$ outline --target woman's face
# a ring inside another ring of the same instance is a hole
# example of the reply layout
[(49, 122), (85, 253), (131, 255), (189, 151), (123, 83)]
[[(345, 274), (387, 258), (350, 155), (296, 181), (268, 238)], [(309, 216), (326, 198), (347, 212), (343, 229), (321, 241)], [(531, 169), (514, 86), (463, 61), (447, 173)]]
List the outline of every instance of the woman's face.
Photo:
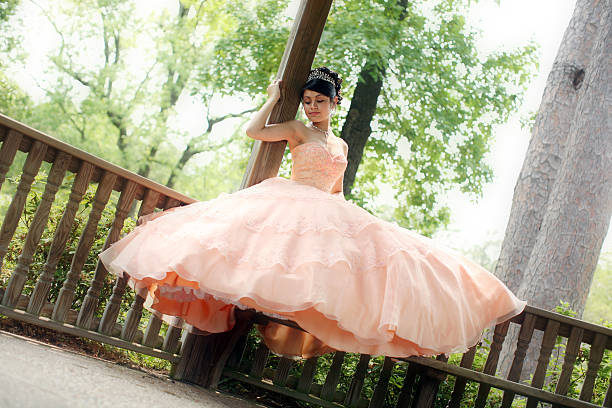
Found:
[(333, 104), (329, 97), (318, 92), (306, 89), (303, 94), (302, 101), (304, 112), (308, 119), (313, 122), (317, 123), (328, 119), (331, 114), (333, 108)]

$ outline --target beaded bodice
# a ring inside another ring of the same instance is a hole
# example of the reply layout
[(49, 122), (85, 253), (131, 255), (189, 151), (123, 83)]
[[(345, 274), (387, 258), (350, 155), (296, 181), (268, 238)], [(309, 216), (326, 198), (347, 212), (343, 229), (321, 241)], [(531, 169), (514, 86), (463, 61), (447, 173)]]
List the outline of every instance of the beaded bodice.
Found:
[(306, 184), (311, 185), (326, 192), (330, 192), (336, 182), (343, 174), (347, 165), (347, 160), (343, 153), (335, 154), (330, 152), (329, 148), (317, 142), (307, 142), (295, 147), (292, 152), (292, 164), (291, 179)]

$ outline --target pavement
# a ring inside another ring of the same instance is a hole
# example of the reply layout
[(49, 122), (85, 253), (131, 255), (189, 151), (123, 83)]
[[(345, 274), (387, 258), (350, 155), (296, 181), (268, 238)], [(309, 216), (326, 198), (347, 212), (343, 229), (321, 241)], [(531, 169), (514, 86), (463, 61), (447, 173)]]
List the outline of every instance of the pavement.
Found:
[(20, 336), (0, 331), (0, 408), (59, 407), (86, 407), (90, 408), (105, 407), (119, 408), (123, 407), (238, 408), (254, 408), (262, 406), (230, 396), (173, 380), (167, 377), (155, 375), (76, 353)]

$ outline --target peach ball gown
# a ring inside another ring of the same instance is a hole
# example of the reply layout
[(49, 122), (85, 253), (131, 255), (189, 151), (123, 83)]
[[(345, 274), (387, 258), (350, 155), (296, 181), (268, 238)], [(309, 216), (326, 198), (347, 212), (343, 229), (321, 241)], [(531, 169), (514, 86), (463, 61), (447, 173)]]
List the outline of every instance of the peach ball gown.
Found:
[(484, 328), (520, 313), (525, 306), (496, 277), (475, 263), (427, 238), (378, 218), (330, 191), (347, 166), (340, 138), (331, 136), (326, 146), (313, 141), (293, 148), (291, 180), (275, 177), (249, 188), (211, 200), (169, 210), (149, 219), (99, 256), (107, 269), (118, 276), (128, 272), (133, 288), (148, 288), (151, 307), (162, 313), (181, 317), (185, 322), (207, 332), (224, 332), (234, 327), (234, 308), (250, 308), (296, 322), (310, 334), (275, 323), (259, 329), (271, 351), (282, 355), (308, 357), (336, 350), (397, 357), (457, 352), (464, 351), (478, 341)]

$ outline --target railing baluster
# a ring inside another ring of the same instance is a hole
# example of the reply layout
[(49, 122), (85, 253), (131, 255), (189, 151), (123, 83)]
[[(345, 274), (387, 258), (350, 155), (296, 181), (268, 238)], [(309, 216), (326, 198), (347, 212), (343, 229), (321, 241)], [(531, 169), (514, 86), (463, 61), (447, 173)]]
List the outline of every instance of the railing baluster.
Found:
[(285, 387), (286, 385), (290, 370), (293, 364), (294, 360), (287, 358), (283, 357), (279, 361), (273, 381), (274, 385), (281, 387)]
[(70, 235), (71, 230), (79, 204), (85, 194), (90, 179), (93, 173), (94, 168), (90, 163), (83, 162), (74, 180), (68, 202), (61, 219), (55, 231), (54, 236), (43, 270), (37, 282), (28, 304), (27, 311), (32, 314), (39, 315), (45, 303), (50, 290), (56, 268)]
[(607, 390), (603, 405), (603, 407), (612, 408), (612, 374), (611, 372), (610, 376)]
[[(495, 327), (492, 344), (483, 371), (484, 374), (495, 375), (499, 358), (503, 343), (508, 331), (510, 321), (506, 321), (499, 324)], [(475, 408), (484, 408), (491, 386), (486, 384), (481, 383), (479, 387), (477, 398), (475, 404)]]
[[(176, 348), (179, 340), (181, 336), (182, 325), (183, 321), (180, 317), (173, 317), (173, 324), (169, 326), (165, 336), (163, 345), (163, 349), (167, 351), (173, 351), (167, 348)], [(180, 206), (181, 202), (168, 196), (164, 209), (165, 210)]]
[(81, 274), (82, 270), (95, 237), (97, 227), (103, 210), (109, 199), (117, 177), (114, 173), (105, 172), (99, 184), (95, 195), (93, 205), (86, 225), (81, 236), (75, 253), (73, 257), (71, 267), (58, 296), (52, 315), (52, 319), (57, 321), (64, 322), (68, 311), (71, 307), (72, 302), (75, 294), (75, 289)]
[[(440, 382), (446, 378), (446, 374), (442, 372), (428, 368), (426, 368), (421, 375), (415, 398), (414, 408), (429, 408), (433, 406)], [(448, 358), (444, 355), (437, 355), (436, 360), (444, 362), (448, 362)]]
[[(160, 312), (153, 311), (151, 316), (148, 322), (143, 336), (143, 340), (142, 344), (146, 346), (153, 347), (158, 347), (159, 337), (159, 333), (163, 323)], [(162, 341), (163, 344), (163, 338)]]
[(305, 363), (299, 380), (296, 389), (298, 392), (308, 394), (311, 392), (311, 388), (316, 370), (318, 359), (318, 357), (312, 357), (307, 359)]
[[(456, 378), (450, 402), (449, 403), (448, 408), (460, 408), (460, 403), (465, 391), (465, 388), (467, 383), (467, 379), (460, 377), (456, 377)], [(471, 369), (476, 353), (477, 347), (476, 345), (471, 348), (467, 352), (463, 354), (460, 364), (460, 367)]]
[[(131, 305), (126, 317), (125, 323), (122, 330), (121, 338), (128, 341), (133, 341), (137, 329), (142, 315), (143, 305), (148, 292), (147, 288), (141, 288), (135, 293), (133, 302)], [(138, 217), (139, 217), (149, 214), (154, 211), (160, 194), (152, 190), (146, 190), (142, 203), (139, 210)]]
[(46, 145), (39, 141), (35, 141), (31, 149), (28, 153), (22, 172), (21, 178), (12, 201), (5, 216), (0, 232), (0, 267), (2, 266), (4, 258), (7, 252), (9, 244), (17, 227), (27, 199), (28, 194), (35, 177), (39, 170), (45, 155), (47, 149)]
[(321, 391), (321, 398), (325, 400), (332, 401), (334, 400), (337, 387), (341, 373), (341, 370), (344, 359), (346, 353), (342, 351), (336, 351), (334, 355), (332, 363), (327, 375)]
[(365, 377), (366, 377), (368, 366), (371, 356), (367, 354), (361, 354), (360, 358), (355, 370), (349, 389), (345, 398), (344, 404), (350, 407), (356, 406), (361, 396), (361, 392), (363, 387)]
[[(108, 272), (102, 262), (98, 260), (96, 267), (95, 273), (88, 290), (85, 296), (77, 318), (77, 325), (84, 328), (88, 329), (92, 328), (94, 314), (98, 306), (100, 293), (104, 284), (104, 280), (108, 274)], [(103, 246), (103, 250), (107, 248), (118, 240), (126, 218), (131, 207), (138, 187), (133, 181), (127, 181), (123, 188), (116, 207), (115, 217), (108, 235)]]
[(579, 399), (585, 401), (590, 402), (593, 395), (593, 391), (598, 369), (602, 359), (606, 344), (607, 338), (604, 334), (599, 333), (595, 335), (590, 351), (588, 366)]
[(367, 408), (378, 408), (383, 407), (388, 388), (388, 384), (395, 364), (393, 360), (389, 357), (385, 357), (383, 365), (381, 372), (379, 376), (378, 382), (375, 388), (369, 404)]
[[(151, 317), (148, 323), (143, 340), (143, 344), (149, 345), (154, 348), (157, 344), (158, 334), (163, 322), (160, 315), (154, 313)], [(167, 197), (166, 202), (164, 206), (164, 210), (166, 210), (177, 206), (182, 203), (178, 200)], [(172, 326), (167, 329), (172, 332), (170, 336), (176, 336), (175, 330)], [(134, 295), (137, 296), (141, 296), (145, 294), (144, 290)], [(124, 275), (124, 279), (128, 279), (128, 277)], [(123, 288), (125, 288), (125, 283), (123, 283)], [(164, 339), (164, 343), (166, 343), (166, 339)]]
[[(120, 306), (129, 278), (126, 273), (124, 276), (116, 278), (110, 299), (107, 303), (101, 319), (98, 326), (98, 332), (109, 335), (113, 335), (113, 330), (120, 311)], [(150, 346), (154, 348), (154, 345)]]
[(42, 198), (31, 223), (20, 255), (17, 260), (17, 264), (11, 276), (2, 300), (2, 304), (11, 307), (15, 307), (25, 284), (32, 259), (48, 220), (50, 210), (56, 194), (63, 180), (67, 168), (71, 160), (71, 156), (61, 151), (56, 158), (50, 171)]
[(579, 352), (583, 334), (585, 330), (576, 326), (572, 327), (565, 351), (565, 355), (561, 373), (555, 391), (555, 393), (562, 395), (566, 395), (569, 389), (569, 386), (574, 366), (575, 361)]
[(404, 381), (398, 399), (396, 406), (398, 408), (410, 408), (413, 398), (412, 391), (416, 377), (420, 371), (420, 367), (414, 363), (409, 363), (404, 377)]
[(177, 317), (170, 317), (171, 321), (165, 336), (162, 349), (172, 353), (176, 352), (179, 346), (179, 341), (181, 337), (183, 320)]
[[(551, 353), (556, 341), (558, 330), (560, 326), (560, 322), (550, 319), (549, 319), (547, 323), (543, 338), (537, 365), (531, 384), (533, 387), (541, 389), (544, 383), (546, 372), (550, 358)], [(529, 398), (527, 402), (527, 408), (537, 408), (538, 401), (533, 398)]]
[[(519, 334), (514, 358), (508, 376), (508, 380), (518, 382), (520, 378), (525, 356), (534, 331), (536, 316), (532, 314), (526, 313)], [(502, 408), (508, 408), (511, 406), (515, 393), (510, 391), (505, 391), (503, 397), (502, 404)]]
[(250, 375), (258, 378), (262, 378), (264, 369), (268, 359), (269, 354), (269, 350), (263, 341), (262, 341), (256, 351), (252, 365), (250, 371)]
[(17, 151), (20, 145), (23, 138), (22, 134), (17, 132), (13, 130), (9, 130), (0, 149), (0, 189), (1, 189), (7, 173), (15, 157)]

